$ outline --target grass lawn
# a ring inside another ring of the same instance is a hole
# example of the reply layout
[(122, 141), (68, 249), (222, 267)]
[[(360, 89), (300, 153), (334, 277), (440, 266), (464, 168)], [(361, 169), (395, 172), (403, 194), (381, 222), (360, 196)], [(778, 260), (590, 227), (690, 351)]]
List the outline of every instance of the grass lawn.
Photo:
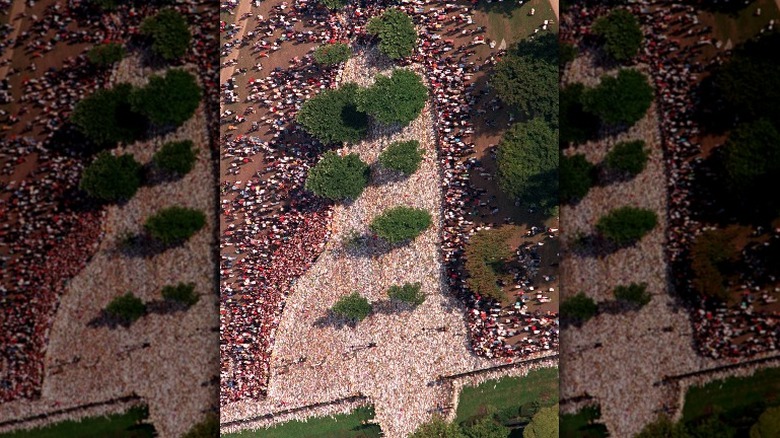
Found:
[(526, 377), (507, 377), (497, 380), (489, 380), (475, 387), (466, 387), (461, 391), (455, 423), (459, 423), (484, 411), (489, 405), (499, 410), (517, 407), (529, 402), (537, 401), (543, 406), (551, 406), (558, 402), (559, 383), (558, 368), (543, 368), (531, 371)]
[(562, 438), (604, 438), (608, 436), (608, 432), (605, 425), (594, 422), (600, 418), (600, 408), (597, 406), (586, 406), (575, 414), (564, 414), (560, 416), (560, 429), (559, 436)]
[(106, 416), (86, 418), (80, 422), (72, 421), (66, 421), (54, 424), (43, 428), (18, 431), (0, 434), (0, 438), (61, 438), (68, 437), (91, 438), (150, 438), (155, 436), (155, 428), (150, 424), (138, 424), (148, 416), (143, 409), (132, 409), (125, 413)]
[[(774, 0), (756, 0), (735, 14), (723, 13), (703, 13), (702, 16), (704, 22), (713, 26), (715, 37), (720, 40), (725, 44), (728, 39), (731, 39), (733, 44), (736, 45), (745, 41), (758, 34), (760, 29), (768, 25), (769, 21), (773, 19), (777, 22), (780, 17), (780, 13)], [(755, 16), (755, 12), (760, 7), (762, 11), (761, 16)]]
[(373, 407), (357, 408), (349, 414), (340, 414), (333, 417), (326, 417), (310, 418), (308, 422), (292, 421), (280, 424), (272, 428), (222, 435), (222, 437), (233, 438), (354, 438), (379, 438), (381, 433), (379, 426), (374, 424), (364, 425), (363, 421), (374, 418)]
[(713, 413), (722, 413), (724, 418), (731, 418), (755, 415), (755, 419), (767, 407), (780, 405), (780, 368), (769, 368), (757, 372), (753, 375), (748, 377), (731, 378), (711, 382), (701, 387), (691, 387), (686, 394), (682, 421), (688, 423)]
[[(535, 29), (541, 26), (545, 20), (552, 20), (553, 24), (549, 26), (554, 32), (558, 32), (558, 23), (553, 10), (548, 0), (531, 0), (518, 7), (515, 0), (506, 0), (499, 2), (488, 3), (483, 0), (475, 8), (477, 12), (487, 14), (487, 37), (500, 43), (505, 38), (508, 45), (532, 35)], [(534, 17), (529, 15), (531, 8), (535, 9)]]

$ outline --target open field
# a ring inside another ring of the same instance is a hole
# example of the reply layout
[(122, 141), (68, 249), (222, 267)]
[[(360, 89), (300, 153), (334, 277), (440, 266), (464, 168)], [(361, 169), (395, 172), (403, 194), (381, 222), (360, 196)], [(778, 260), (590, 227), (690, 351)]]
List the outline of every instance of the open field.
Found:
[(154, 427), (150, 424), (140, 424), (148, 415), (141, 409), (132, 409), (125, 413), (113, 415), (87, 418), (79, 422), (73, 421), (66, 421), (54, 424), (46, 427), (27, 430), (22, 430), (0, 434), (0, 438), (56, 438), (69, 437), (92, 438), (150, 438), (156, 436)]
[(226, 438), (248, 438), (252, 437), (273, 438), (326, 438), (330, 437), (347, 438), (372, 438), (381, 436), (381, 428), (375, 424), (364, 424), (375, 417), (373, 408), (368, 407), (357, 409), (348, 414), (342, 414), (333, 416), (312, 418), (306, 422), (294, 421), (283, 423), (271, 428), (252, 431), (247, 431), (231, 434), (222, 434)]
[(712, 413), (722, 413), (725, 417), (752, 412), (759, 414), (767, 407), (780, 405), (780, 368), (771, 368), (760, 370), (748, 377), (735, 377), (713, 381), (701, 387), (691, 387), (686, 395), (683, 411), (683, 422), (690, 422)]

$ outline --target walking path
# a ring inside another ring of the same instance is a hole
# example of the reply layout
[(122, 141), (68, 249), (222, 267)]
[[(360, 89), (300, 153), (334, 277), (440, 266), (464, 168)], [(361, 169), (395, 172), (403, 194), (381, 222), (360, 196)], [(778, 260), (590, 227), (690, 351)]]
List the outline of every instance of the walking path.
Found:
[[(6, 78), (8, 74), (14, 54), (14, 46), (10, 46), (3, 54), (0, 58), (0, 78)], [(17, 17), (25, 11), (27, 0), (20, 0), (18, 1), (13, 1), (10, 10), (8, 11), (9, 23), (13, 23), (17, 21), (21, 22), (23, 17)], [(12, 32), (7, 37), (8, 40), (15, 40), (17, 37), (21, 30), (21, 23), (17, 23), (14, 27)], [(9, 62), (6, 66), (2, 64), (7, 61)]]

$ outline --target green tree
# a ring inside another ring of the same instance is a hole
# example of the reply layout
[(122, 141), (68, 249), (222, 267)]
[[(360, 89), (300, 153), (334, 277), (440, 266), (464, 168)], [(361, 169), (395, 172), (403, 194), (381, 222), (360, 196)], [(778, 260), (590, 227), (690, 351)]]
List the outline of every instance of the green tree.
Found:
[(427, 210), (414, 208), (403, 206), (398, 206), (386, 210), (381, 214), (373, 219), (370, 225), (370, 229), (379, 237), (392, 244), (414, 239), (431, 226), (432, 222), (431, 214)]
[(728, 301), (729, 295), (726, 285), (726, 275), (729, 265), (737, 259), (738, 253), (734, 241), (737, 236), (736, 229), (708, 230), (697, 236), (691, 248), (691, 267), (693, 271), (692, 285), (695, 290), (704, 295), (724, 302)]
[(553, 406), (542, 408), (539, 412), (534, 415), (531, 422), (527, 425), (523, 431), (523, 438), (557, 438), (559, 435), (559, 405), (557, 404)]
[(728, 193), (733, 197), (746, 200), (749, 205), (755, 202), (766, 202), (774, 207), (779, 203), (764, 195), (764, 188), (776, 186), (777, 176), (780, 172), (780, 134), (769, 121), (763, 120), (741, 124), (731, 132), (722, 152), (722, 172)]
[(604, 161), (605, 168), (613, 172), (632, 176), (636, 176), (643, 171), (648, 160), (649, 150), (645, 148), (645, 142), (641, 140), (626, 142), (621, 142), (615, 145), (607, 154)]
[(209, 412), (203, 420), (193, 426), (182, 438), (214, 438), (219, 436), (219, 415)]
[(466, 285), (474, 293), (499, 301), (503, 299), (503, 295), (498, 283), (498, 273), (503, 270), (504, 262), (512, 256), (512, 252), (508, 242), (514, 232), (509, 226), (489, 229), (479, 230), (470, 237), (464, 251), (466, 279)]
[(642, 430), (635, 438), (689, 438), (690, 436), (682, 423), (672, 423), (668, 417), (662, 415), (655, 421), (646, 425)]
[(630, 283), (632, 284), (618, 286), (614, 288), (613, 292), (616, 299), (624, 302), (634, 304), (641, 307), (649, 303), (652, 298), (651, 294), (647, 290), (647, 283)]
[(131, 154), (115, 156), (105, 150), (97, 155), (94, 161), (83, 170), (79, 187), (93, 197), (103, 201), (113, 202), (127, 200), (134, 196), (141, 184), (142, 174), (142, 167)]
[(115, 43), (108, 43), (104, 44), (100, 44), (95, 46), (88, 51), (87, 56), (90, 62), (95, 65), (102, 67), (109, 66), (121, 60), (125, 55), (125, 49), (121, 44)]
[(388, 295), (390, 299), (407, 303), (416, 307), (424, 302), (426, 298), (425, 294), (421, 292), (421, 283), (418, 282), (414, 283), (406, 283), (402, 286), (394, 285), (388, 289)]
[(355, 321), (361, 321), (368, 317), (372, 310), (372, 304), (358, 293), (354, 292), (353, 294), (345, 296), (338, 300), (331, 309), (333, 313), (343, 318)]
[(154, 16), (146, 18), (142, 23), (140, 27), (140, 33), (150, 39), (152, 43), (152, 51), (157, 55), (167, 61), (171, 61), (182, 57), (187, 51), (190, 45), (191, 39), (191, 33), (185, 17), (178, 12), (172, 9), (163, 9)]
[(441, 416), (435, 415), (432, 420), (419, 426), (418, 429), (408, 438), (466, 438), (457, 424), (451, 423), (447, 423)]
[(644, 74), (635, 70), (621, 69), (616, 77), (604, 76), (598, 86), (584, 91), (582, 95), (582, 102), (584, 110), (599, 117), (603, 123), (610, 125), (619, 125), (632, 126), (644, 116), (649, 108), (654, 98), (653, 89)]
[(165, 300), (180, 303), (188, 307), (189, 307), (195, 304), (199, 301), (199, 295), (195, 291), (195, 283), (185, 283), (181, 282), (175, 285), (168, 285), (162, 288), (161, 295)]
[(607, 15), (599, 18), (594, 23), (592, 27), (593, 33), (601, 38), (604, 45), (605, 52), (616, 61), (621, 62), (626, 61), (634, 57), (638, 53), (643, 39), (643, 35), (639, 23), (634, 15), (629, 11), (625, 9), (615, 9)]
[(117, 297), (111, 301), (105, 309), (106, 313), (112, 317), (120, 321), (124, 324), (128, 325), (136, 321), (146, 313), (146, 306), (142, 300), (130, 292), (129, 292), (124, 295)]
[(206, 222), (206, 217), (204, 213), (198, 210), (176, 206), (160, 210), (155, 214), (146, 220), (144, 227), (151, 237), (167, 246), (177, 244), (187, 240), (205, 226)]
[(368, 116), (357, 108), (357, 99), (359, 88), (355, 83), (348, 83), (335, 90), (326, 90), (305, 102), (302, 106), (296, 117), (297, 122), (310, 134), (325, 144), (340, 143), (345, 142), (354, 143), (365, 137), (368, 126)]
[(600, 218), (596, 225), (596, 229), (600, 235), (617, 245), (621, 246), (625, 246), (633, 244), (638, 241), (657, 226), (658, 222), (657, 214), (651, 210), (632, 207), (622, 207), (613, 210), (606, 215)]
[(750, 430), (750, 438), (767, 438), (780, 436), (780, 406), (775, 407), (771, 407), (765, 410), (758, 419), (757, 423), (752, 426)]
[(197, 158), (197, 149), (195, 149), (192, 141), (187, 140), (176, 141), (165, 143), (160, 150), (155, 153), (152, 159), (156, 166), (168, 172), (180, 175), (184, 175), (191, 171)]
[(422, 160), (425, 150), (421, 149), (418, 141), (414, 140), (398, 142), (391, 143), (380, 155), (379, 161), (383, 167), (398, 171), (408, 176), (416, 172)]
[(334, 200), (357, 199), (368, 184), (370, 169), (368, 165), (360, 159), (359, 155), (353, 153), (342, 157), (332, 151), (327, 151), (316, 165), (310, 168), (305, 185), (306, 189), (319, 196)]
[(155, 124), (163, 126), (168, 125), (179, 126), (189, 119), (195, 112), (200, 102), (202, 95), (201, 89), (194, 75), (182, 69), (171, 69), (163, 76), (151, 76), (148, 83), (145, 87), (134, 90), (129, 97), (133, 110), (146, 116)]
[(395, 69), (389, 77), (382, 75), (377, 75), (375, 82), (370, 88), (362, 90), (358, 95), (358, 109), (368, 114), (381, 123), (388, 124), (396, 123), (406, 126), (418, 117), (424, 107), (429, 93), (420, 76), (411, 70), (401, 69)]
[(582, 97), (585, 91), (585, 86), (581, 83), (572, 83), (561, 89), (559, 94), (560, 102), (560, 119), (559, 126), (560, 144), (563, 149), (571, 144), (580, 144), (597, 137), (600, 120), (597, 116), (585, 110), (582, 101)]
[(593, 299), (589, 297), (583, 292), (579, 292), (579, 293), (563, 300), (560, 305), (560, 314), (562, 317), (579, 324), (587, 321), (597, 314), (598, 310), (598, 306)]
[(584, 198), (592, 187), (595, 181), (595, 166), (589, 162), (583, 154), (575, 154), (571, 156), (560, 155), (560, 199), (565, 203)]
[(367, 34), (379, 36), (379, 48), (382, 53), (392, 59), (400, 59), (411, 55), (415, 48), (418, 36), (413, 21), (408, 15), (401, 11), (396, 9), (388, 9), (381, 15), (370, 19), (366, 27)]
[(131, 85), (123, 83), (115, 86), (111, 89), (99, 90), (77, 103), (71, 115), (70, 119), (78, 129), (82, 133), (90, 140), (103, 147), (112, 147), (118, 142), (132, 142), (140, 139), (146, 130), (148, 122), (144, 117), (131, 109), (130, 98), (133, 89)]
[(559, 49), (559, 68), (563, 68), (567, 64), (574, 61), (578, 54), (578, 49), (576, 45), (569, 43), (565, 42), (561, 42)]
[(463, 427), (463, 432), (466, 437), (471, 438), (507, 438), (512, 430), (497, 422), (491, 417), (487, 416), (482, 418), (479, 420), (468, 426)]
[(558, 190), (559, 176), (558, 172), (559, 158), (558, 142), (556, 132), (546, 123), (539, 118), (526, 123), (518, 123), (514, 125), (506, 132), (499, 145), (497, 157), (498, 170), (497, 172), (499, 188), (510, 197), (517, 198), (526, 203), (537, 205), (548, 211), (558, 205), (559, 194)]
[(737, 436), (737, 430), (729, 424), (721, 419), (720, 415), (712, 414), (702, 420), (692, 424), (687, 424), (686, 427), (691, 438), (732, 438)]
[(318, 47), (315, 51), (313, 55), (314, 58), (317, 63), (325, 65), (333, 65), (345, 62), (349, 59), (352, 53), (350, 46), (344, 43), (335, 43), (331, 44), (326, 44)]

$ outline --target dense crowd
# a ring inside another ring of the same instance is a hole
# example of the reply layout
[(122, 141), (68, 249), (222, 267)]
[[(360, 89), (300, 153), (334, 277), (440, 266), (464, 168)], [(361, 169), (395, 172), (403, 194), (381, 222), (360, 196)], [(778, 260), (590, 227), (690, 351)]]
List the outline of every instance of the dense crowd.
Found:
[[(240, 89), (234, 76), (248, 72), (239, 70), (221, 86), (222, 104), (242, 103), (240, 110), (223, 110), (222, 156), (225, 174), (238, 178), (244, 168), (262, 160), (261, 170), (247, 178), (247, 182), (232, 180), (223, 186), (222, 279), (222, 381), (221, 404), (265, 395), (275, 330), (291, 286), (319, 255), (328, 236), (330, 207), (302, 189), (308, 168), (317, 161), (323, 147), (303, 134), (294, 122), (295, 111), (317, 91), (334, 86), (335, 71), (314, 66), (310, 54), (291, 60), (289, 68), (276, 68), (260, 79), (250, 78), (246, 89)], [(469, 43), (456, 47), (453, 41), (441, 37), (448, 30), (470, 36), (485, 30), (468, 28), (473, 23), (468, 6), (417, 1), (401, 6), (415, 21), (422, 37), (415, 54), (404, 63), (423, 65), (434, 100), (439, 157), (444, 180), (441, 185), (444, 191), (442, 247), (450, 289), (465, 301), (474, 350), (482, 356), (510, 358), (558, 348), (558, 314), (527, 312), (523, 305), (503, 310), (500, 304), (469, 292), (464, 284), (461, 254), (475, 223), (466, 219), (485, 194), (470, 184), (468, 175), (477, 162), (470, 158), (475, 146), (467, 141), (474, 128), (469, 120), (476, 97), (471, 78), (485, 66), (497, 62), (494, 56), (483, 62), (472, 60), (474, 52)], [(364, 34), (367, 20), (384, 10), (378, 2), (346, 7), (342, 13), (331, 14), (313, 2), (299, 1), (274, 6), (267, 17), (246, 13), (238, 17), (237, 25), (221, 23), (223, 37), (222, 54), (230, 58), (236, 49), (249, 52), (259, 63), (254, 70), (262, 71), (264, 60), (283, 47), (284, 42), (311, 43), (350, 41), (362, 47), (370, 39)], [(507, 340), (525, 333), (523, 343), (514, 346)], [(222, 10), (235, 11), (236, 2), (222, 2)], [(530, 284), (527, 278), (520, 276), (525, 287)], [(235, 61), (227, 60), (224, 65), (235, 65)]]
[[(49, 330), (63, 289), (68, 280), (81, 270), (92, 255), (101, 236), (102, 209), (89, 203), (78, 189), (81, 171), (87, 159), (66, 143), (69, 139), (67, 119), (76, 103), (95, 90), (108, 85), (110, 72), (97, 69), (88, 62), (84, 51), (67, 58), (59, 65), (51, 67), (36, 76), (35, 60), (70, 50), (73, 44), (94, 44), (107, 41), (126, 43), (133, 38), (142, 19), (158, 9), (151, 5), (121, 6), (109, 14), (103, 13), (84, 1), (72, 0), (66, 5), (54, 2), (39, 16), (23, 13), (22, 17), (31, 25), (17, 36), (14, 49), (29, 54), (31, 66), (23, 71), (10, 69), (4, 84), (17, 79), (21, 85), (21, 99), (13, 101), (9, 88), (3, 95), (3, 102), (15, 111), (1, 110), (9, 126), (24, 122), (23, 136), (4, 140), (1, 155), (3, 187), (0, 208), (4, 219), (0, 239), (3, 269), (0, 283), (2, 338), (0, 389), (0, 401), (37, 397), (42, 383), (44, 354)], [(207, 93), (214, 97), (218, 91), (212, 60), (216, 52), (215, 15), (202, 12), (209, 10), (205, 3), (181, 3), (176, 7), (190, 18), (194, 44), (185, 61), (198, 64)], [(216, 99), (212, 99), (210, 109), (216, 109)], [(218, 126), (214, 116), (213, 133)]]

